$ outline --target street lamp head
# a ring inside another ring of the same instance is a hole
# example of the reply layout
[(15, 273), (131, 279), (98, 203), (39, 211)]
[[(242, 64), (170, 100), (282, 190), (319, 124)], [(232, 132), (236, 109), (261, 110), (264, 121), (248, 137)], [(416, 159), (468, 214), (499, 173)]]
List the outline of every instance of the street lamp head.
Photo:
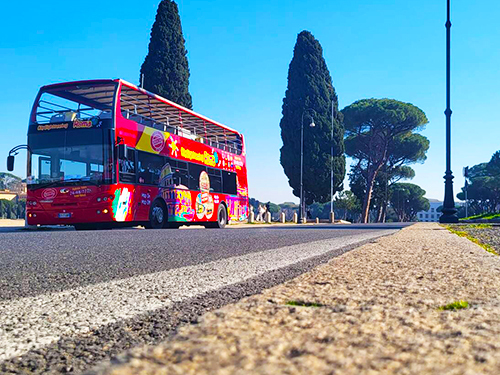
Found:
[(310, 127), (315, 127), (315, 124), (313, 120), (311, 120)]

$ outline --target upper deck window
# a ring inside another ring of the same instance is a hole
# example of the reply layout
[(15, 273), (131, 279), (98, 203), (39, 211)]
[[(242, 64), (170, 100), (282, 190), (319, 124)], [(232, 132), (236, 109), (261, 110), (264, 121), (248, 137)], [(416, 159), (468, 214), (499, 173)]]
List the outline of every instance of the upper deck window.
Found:
[(112, 119), (114, 98), (117, 84), (111, 83), (99, 84), (65, 85), (49, 88), (42, 93), (38, 102), (36, 103), (31, 123), (42, 124), (59, 123), (68, 121), (83, 120), (88, 120), (93, 118), (108, 119)]
[(133, 88), (123, 85), (121, 89), (120, 100), (121, 115), (125, 118), (132, 120), (143, 125), (152, 127), (203, 143), (221, 150), (237, 154), (241, 154), (243, 150), (243, 142), (240, 134), (224, 127), (184, 109), (175, 106), (148, 94)]

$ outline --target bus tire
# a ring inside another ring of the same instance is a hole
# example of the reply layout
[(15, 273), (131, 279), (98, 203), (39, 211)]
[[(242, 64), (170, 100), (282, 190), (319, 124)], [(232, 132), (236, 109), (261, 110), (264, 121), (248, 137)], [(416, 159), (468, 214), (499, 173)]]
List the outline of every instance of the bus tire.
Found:
[(215, 228), (224, 229), (227, 224), (228, 220), (227, 209), (225, 205), (226, 204), (221, 203), (219, 206), (217, 214), (217, 220), (218, 221), (205, 224), (206, 228)]
[(167, 211), (165, 203), (162, 200), (158, 199), (153, 202), (150, 209), (149, 222), (147, 226), (146, 224), (146, 228), (156, 229), (160, 229), (166, 227), (167, 219)]

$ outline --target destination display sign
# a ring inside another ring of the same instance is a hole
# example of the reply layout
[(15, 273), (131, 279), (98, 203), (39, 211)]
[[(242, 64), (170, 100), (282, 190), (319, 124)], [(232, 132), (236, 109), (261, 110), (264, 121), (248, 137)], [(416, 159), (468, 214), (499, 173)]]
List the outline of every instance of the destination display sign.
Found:
[(85, 120), (76, 119), (73, 121), (68, 121), (60, 123), (39, 124), (34, 127), (38, 132), (44, 132), (58, 130), (84, 129), (99, 128), (103, 127), (104, 122), (110, 120), (101, 120), (97, 118), (93, 119), (89, 119)]

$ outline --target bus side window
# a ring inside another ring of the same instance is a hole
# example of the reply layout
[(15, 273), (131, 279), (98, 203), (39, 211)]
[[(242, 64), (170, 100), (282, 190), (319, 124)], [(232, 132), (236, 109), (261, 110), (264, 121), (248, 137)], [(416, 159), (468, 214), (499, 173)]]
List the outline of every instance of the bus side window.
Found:
[(164, 156), (138, 151), (138, 161), (137, 163), (139, 183), (144, 184), (154, 185), (158, 185), (161, 171), (165, 163)]
[(217, 193), (222, 193), (222, 182), (221, 171), (217, 169), (211, 168), (207, 168), (208, 176), (209, 174), (210, 184), (210, 192)]
[(199, 182), (200, 180), (200, 175), (202, 171), (206, 171), (206, 167), (204, 166), (192, 163), (189, 163), (188, 169), (189, 171), (189, 184), (188, 186), (190, 190), (200, 190)]
[(237, 194), (237, 190), (236, 173), (224, 171), (222, 171), (223, 189), (223, 193), (228, 194), (235, 195)]
[(188, 189), (189, 178), (188, 171), (184, 169), (175, 168), (174, 175), (174, 176), (176, 183), (176, 188), (187, 189)]
[(136, 179), (135, 162), (135, 152), (133, 149), (129, 149), (127, 153), (127, 157), (119, 159), (120, 182), (131, 183), (135, 183)]

